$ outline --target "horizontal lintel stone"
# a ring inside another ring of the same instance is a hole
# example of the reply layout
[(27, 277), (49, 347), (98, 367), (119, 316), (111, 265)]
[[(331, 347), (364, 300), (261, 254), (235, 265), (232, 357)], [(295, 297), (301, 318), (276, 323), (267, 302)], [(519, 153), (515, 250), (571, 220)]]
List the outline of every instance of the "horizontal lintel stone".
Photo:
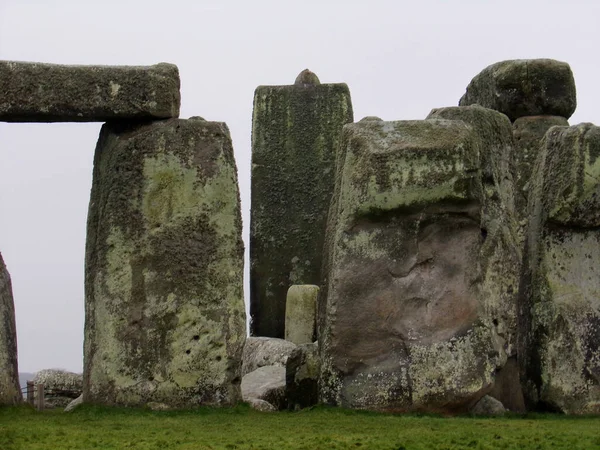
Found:
[(136, 66), (64, 65), (11, 61), (0, 61), (0, 121), (9, 122), (101, 122), (118, 119), (165, 119), (179, 116), (180, 102), (180, 82), (178, 68), (174, 64), (162, 63), (150, 66)]

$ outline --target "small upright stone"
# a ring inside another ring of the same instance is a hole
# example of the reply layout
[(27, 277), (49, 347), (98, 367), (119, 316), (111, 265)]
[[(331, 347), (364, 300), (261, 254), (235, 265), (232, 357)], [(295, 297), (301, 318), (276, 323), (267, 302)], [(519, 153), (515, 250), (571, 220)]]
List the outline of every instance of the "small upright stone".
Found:
[(568, 119), (576, 109), (576, 91), (574, 79), (570, 66), (566, 63), (549, 59), (533, 59), (529, 60), (511, 60), (499, 62), (491, 65), (475, 76), (468, 86), (466, 92), (460, 100), (459, 105), (464, 106), (475, 104), (505, 113), (513, 121), (524, 116), (549, 115), (561, 116)]
[(189, 407), (199, 405), (232, 405), (240, 400), (241, 358), (246, 334), (242, 279), (243, 257), (242, 227), (236, 169), (229, 131), (225, 123), (172, 119), (147, 123), (112, 122), (103, 125), (96, 150), (88, 222), (86, 254), (86, 309), (83, 395), (86, 403), (142, 405), (152, 402), (164, 403), (172, 407)]
[(285, 339), (298, 345), (310, 343), (315, 342), (316, 307), (319, 287), (314, 285), (293, 285), (288, 289), (286, 304), (285, 329)]
[(98, 121), (103, 122), (118, 119), (160, 119), (178, 117), (180, 105), (180, 80), (177, 66), (165, 63), (149, 66), (75, 66), (11, 61), (0, 61), (0, 121), (11, 122), (85, 122)]
[(569, 414), (600, 414), (600, 169), (600, 127), (588, 123), (574, 126), (550, 128), (543, 139), (533, 172), (529, 209), (530, 216), (519, 302), (519, 357), (521, 368), (521, 377), (525, 382), (525, 399), (529, 409), (548, 409)]
[(19, 383), (18, 374), (16, 329), (14, 304), (13, 300), (11, 280), (1, 254), (0, 255), (0, 406), (5, 405), (13, 405), (19, 403), (22, 399)]
[(252, 132), (252, 187), (250, 237), (250, 307), (252, 335), (283, 338), (285, 334), (286, 294), (292, 284), (320, 284), (323, 246), (327, 216), (334, 183), (334, 169), (342, 126), (353, 121), (350, 93), (347, 84), (320, 84), (315, 74), (305, 69), (298, 77), (294, 85), (280, 86), (260, 86), (255, 90)]

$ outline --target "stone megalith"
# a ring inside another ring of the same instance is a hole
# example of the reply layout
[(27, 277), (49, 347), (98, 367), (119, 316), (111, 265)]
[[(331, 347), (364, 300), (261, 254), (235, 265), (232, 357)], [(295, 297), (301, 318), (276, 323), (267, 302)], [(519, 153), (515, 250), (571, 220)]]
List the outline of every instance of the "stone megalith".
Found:
[(252, 135), (252, 187), (250, 245), (250, 297), (251, 335), (284, 338), (286, 297), (288, 288), (294, 284), (320, 284), (322, 252), (329, 204), (333, 190), (336, 154), (343, 125), (354, 120), (349, 90), (347, 84), (320, 84), (317, 77), (309, 71), (303, 71), (292, 86), (260, 86), (255, 90)]
[(526, 229), (527, 215), (527, 205), (529, 188), (535, 162), (540, 149), (541, 142), (547, 130), (553, 126), (568, 126), (569, 124), (566, 118), (558, 116), (523, 116), (514, 121), (513, 126), (513, 132), (515, 140), (515, 152), (514, 156), (515, 166), (515, 205), (517, 214), (520, 221), (523, 222), (522, 227)]
[(14, 305), (11, 280), (0, 252), (0, 405), (13, 405), (19, 403), (22, 399), (19, 383), (18, 373), (17, 352), (17, 341)]
[(600, 157), (600, 128), (591, 124), (582, 124), (569, 127), (551, 127), (544, 137), (534, 170), (529, 201), (529, 222), (519, 303), (519, 356), (527, 404), (530, 409), (558, 410), (570, 414), (600, 413)]
[(86, 311), (84, 357), (84, 400), (91, 403), (135, 405), (157, 402), (177, 407), (205, 404), (230, 405), (240, 400), (241, 359), (245, 338), (245, 314), (242, 283), (243, 257), (242, 227), (236, 169), (229, 131), (224, 123), (199, 120), (170, 120), (136, 124), (124, 122), (107, 123), (102, 128), (96, 150), (88, 222), (86, 257)]
[(464, 412), (491, 389), (496, 371), (506, 363), (511, 343), (519, 268), (519, 255), (514, 246), (514, 220), (509, 218), (501, 199), (510, 196), (495, 177), (486, 176), (487, 166), (501, 170), (502, 164), (493, 161), (486, 152), (510, 150), (511, 128), (505, 116), (480, 108), (465, 115), (480, 113), (491, 123), (505, 121), (498, 133), (499, 144), (461, 120), (432, 119), (423, 121), (368, 121), (346, 125), (343, 132), (335, 192), (328, 225), (326, 268), (327, 272), (326, 306), (319, 309), (320, 345), (321, 368), (320, 399), (327, 403), (348, 407), (380, 410)]
[(157, 119), (178, 117), (180, 104), (180, 80), (177, 66), (165, 63), (149, 66), (77, 66), (11, 61), (0, 61), (0, 121), (11, 122), (76, 122), (105, 121), (119, 119)]
[(285, 339), (298, 345), (303, 344), (314, 343), (316, 336), (316, 332), (315, 328), (316, 322), (316, 310), (319, 287), (314, 285), (292, 285), (288, 291), (286, 301), (285, 324)]
[(511, 60), (503, 61), (490, 65), (472, 79), (459, 103), (460, 107), (475, 104), (502, 112), (512, 121), (524, 116), (549, 115), (561, 116), (568, 119), (576, 109), (576, 91), (574, 79), (570, 66), (566, 63), (549, 59), (533, 59), (529, 60)]

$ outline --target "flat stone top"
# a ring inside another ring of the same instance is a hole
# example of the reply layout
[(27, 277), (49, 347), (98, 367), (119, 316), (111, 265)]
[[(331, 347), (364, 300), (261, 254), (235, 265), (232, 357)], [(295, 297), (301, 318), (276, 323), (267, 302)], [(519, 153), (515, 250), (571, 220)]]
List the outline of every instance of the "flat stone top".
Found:
[(102, 122), (118, 119), (161, 119), (178, 117), (180, 105), (180, 82), (178, 68), (174, 64), (162, 63), (150, 66), (65, 65), (31, 62), (9, 61), (0, 61), (0, 121), (11, 122)]

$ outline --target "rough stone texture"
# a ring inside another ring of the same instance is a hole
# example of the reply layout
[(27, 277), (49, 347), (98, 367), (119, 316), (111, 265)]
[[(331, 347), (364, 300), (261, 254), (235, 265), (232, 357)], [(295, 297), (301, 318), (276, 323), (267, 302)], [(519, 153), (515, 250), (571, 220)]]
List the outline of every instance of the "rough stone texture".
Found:
[[(516, 248), (515, 221), (503, 199), (510, 200), (514, 194), (503, 156), (510, 148), (512, 133), (509, 121), (499, 113), (481, 108), (464, 109), (464, 119), (474, 121), (472, 126), (463, 121), (435, 119), (397, 122), (368, 121), (345, 126), (327, 233), (325, 271), (326, 304), (319, 311), (321, 370), (320, 399), (330, 404), (378, 410), (464, 412), (492, 387), (495, 373), (514, 350), (515, 311), (520, 255)], [(499, 126), (479, 134), (479, 120)]]
[(319, 287), (314, 285), (293, 285), (288, 290), (286, 302), (285, 329), (285, 339), (298, 345), (303, 344), (315, 342), (316, 309), (317, 299), (319, 291)]
[(471, 410), (472, 414), (480, 416), (500, 416), (506, 414), (506, 409), (502, 403), (496, 399), (488, 395), (486, 395), (477, 402)]
[(247, 402), (250, 406), (252, 408), (259, 411), (264, 412), (274, 412), (278, 410), (271, 404), (263, 400), (251, 398), (247, 400)]
[(253, 399), (263, 400), (271, 404), (278, 410), (284, 409), (287, 405), (286, 398), (286, 368), (281, 366), (273, 366), (261, 367), (254, 371), (243, 376), (241, 387), (243, 400), (249, 402)]
[(46, 369), (37, 372), (33, 380), (34, 385), (43, 384), (44, 388), (45, 403), (54, 405), (56, 407), (65, 407), (82, 394), (82, 383), (83, 379), (82, 374), (80, 374), (58, 369)]
[(295, 349), (287, 360), (286, 369), (286, 391), (288, 405), (288, 409), (295, 410), (308, 407), (318, 403), (318, 380), (320, 369), (320, 364), (318, 352), (318, 345), (315, 343), (300, 345)]
[(534, 59), (530, 60), (511, 60), (499, 62), (489, 66), (472, 79), (459, 103), (460, 107), (475, 104), (505, 113), (513, 121), (524, 116), (549, 115), (561, 116), (568, 119), (576, 109), (576, 91), (574, 79), (570, 66), (566, 63), (549, 59)]
[(1, 254), (0, 255), (0, 405), (13, 405), (19, 403), (22, 399), (19, 385), (17, 357), (17, 342), (14, 304), (13, 300), (11, 280)]
[(262, 337), (248, 337), (244, 347), (242, 359), (242, 376), (254, 371), (260, 367), (273, 365), (285, 367), (287, 361), (292, 352), (297, 348), (296, 344), (282, 339)]
[(178, 117), (180, 104), (180, 84), (178, 68), (174, 65), (165, 63), (149, 66), (73, 66), (11, 61), (0, 61), (0, 121), (13, 122), (76, 122), (105, 121), (119, 119), (153, 119)]
[(540, 149), (541, 141), (548, 129), (554, 126), (569, 126), (568, 120), (563, 117), (555, 116), (526, 116), (518, 119), (513, 123), (513, 132), (515, 140), (515, 150), (514, 154), (515, 168), (515, 205), (517, 214), (522, 228), (525, 229), (527, 224), (527, 204), (529, 192), (529, 185), (533, 172), (533, 167)]
[(73, 400), (65, 407), (63, 412), (70, 412), (74, 410), (79, 406), (83, 404), (83, 394), (80, 395), (80, 396)]
[(145, 124), (109, 123), (102, 127), (95, 155), (93, 180), (89, 212), (86, 255), (86, 313), (84, 355), (84, 399), (86, 403), (142, 405), (152, 401), (175, 407), (234, 404), (240, 399), (241, 359), (246, 333), (242, 282), (243, 256), (242, 228), (236, 168), (229, 131), (225, 123), (172, 119)]
[(516, 356), (510, 356), (506, 363), (496, 374), (493, 388), (489, 392), (489, 396), (494, 398), (501, 402), (508, 411), (521, 413), (526, 412), (526, 408), (520, 380), (520, 374), (519, 367)]
[(519, 359), (527, 404), (530, 409), (556, 410), (573, 414), (600, 413), (600, 177), (600, 128), (591, 124), (581, 124), (576, 126), (551, 128), (544, 137), (535, 166), (529, 202), (529, 222), (519, 303)]
[(287, 289), (294, 284), (320, 284), (322, 252), (328, 209), (334, 182), (334, 164), (343, 125), (354, 120), (349, 90), (346, 84), (309, 84), (301, 83), (289, 86), (260, 86), (255, 90), (252, 137), (252, 192), (250, 242), (250, 295), (251, 335), (284, 338), (285, 328), (285, 308)]

